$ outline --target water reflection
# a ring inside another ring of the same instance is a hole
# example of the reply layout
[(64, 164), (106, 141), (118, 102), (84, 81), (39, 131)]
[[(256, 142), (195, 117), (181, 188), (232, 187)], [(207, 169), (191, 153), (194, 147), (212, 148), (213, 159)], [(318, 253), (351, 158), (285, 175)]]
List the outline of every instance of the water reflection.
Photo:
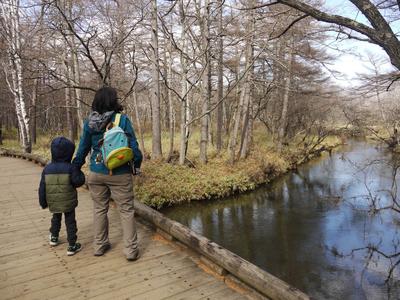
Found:
[[(327, 156), (299, 168), (298, 172), (287, 175), (268, 186), (247, 194), (220, 201), (196, 203), (167, 210), (166, 214), (209, 238), (318, 299), (369, 299), (398, 298), (400, 294), (400, 276), (398, 268), (393, 272), (392, 279), (388, 285), (384, 284), (391, 265), (396, 262), (396, 256), (389, 260), (381, 254), (392, 254), (400, 251), (399, 244), (400, 214), (388, 210), (372, 216), (368, 212), (368, 202), (366, 197), (359, 196), (368, 194), (368, 189), (384, 203), (391, 201), (383, 190), (390, 189), (392, 182), (392, 169), (381, 159), (392, 160), (391, 154), (382, 149), (360, 142), (355, 142), (338, 153)], [(381, 253), (365, 248), (369, 246), (375, 246)]]

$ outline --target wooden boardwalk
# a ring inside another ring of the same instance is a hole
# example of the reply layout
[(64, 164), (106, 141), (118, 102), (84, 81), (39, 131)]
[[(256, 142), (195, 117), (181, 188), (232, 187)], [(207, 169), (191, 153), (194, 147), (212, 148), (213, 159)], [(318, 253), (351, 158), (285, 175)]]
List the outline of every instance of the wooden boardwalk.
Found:
[(122, 238), (118, 212), (110, 207), (110, 240), (113, 248), (102, 257), (94, 257), (92, 245), (92, 203), (89, 193), (83, 189), (79, 189), (79, 205), (77, 209), (78, 239), (83, 247), (82, 251), (71, 257), (66, 255), (67, 248), (65, 227), (63, 223), (60, 235), (61, 244), (52, 248), (48, 244), (48, 233), (51, 215), (48, 210), (42, 210), (38, 205), (37, 190), (42, 168), (28, 161), (0, 156), (0, 299), (109, 299), (248, 299), (249, 295), (240, 289), (228, 287), (221, 279), (204, 271), (195, 255), (171, 242), (164, 239), (143, 223), (137, 221), (141, 256), (140, 260), (128, 263), (122, 253)]

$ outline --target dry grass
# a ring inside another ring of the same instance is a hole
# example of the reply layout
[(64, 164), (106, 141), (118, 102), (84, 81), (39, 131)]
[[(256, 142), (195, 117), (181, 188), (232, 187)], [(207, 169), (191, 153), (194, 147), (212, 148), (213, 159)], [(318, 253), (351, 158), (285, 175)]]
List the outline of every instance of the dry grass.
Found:
[[(237, 160), (233, 165), (229, 163), (227, 151), (218, 154), (212, 143), (209, 148), (209, 161), (206, 165), (198, 163), (199, 147), (199, 133), (194, 131), (190, 140), (188, 157), (196, 167), (180, 166), (174, 163), (167, 163), (163, 161), (145, 160), (142, 166), (142, 176), (135, 178), (135, 189), (136, 197), (141, 201), (156, 208), (196, 200), (221, 198), (229, 195), (254, 189), (257, 185), (264, 183), (288, 171), (304, 154), (304, 149), (294, 142), (286, 148), (282, 153), (278, 153), (275, 148), (272, 139), (260, 130), (256, 130), (254, 136), (254, 145), (248, 157), (243, 160)], [(54, 136), (42, 135), (38, 139), (36, 144), (33, 148), (33, 152), (50, 159), (50, 142)], [(17, 140), (7, 139), (3, 142), (5, 147), (20, 150)], [(323, 146), (332, 147), (340, 143), (336, 137), (329, 137), (324, 141)], [(146, 154), (151, 148), (151, 136), (145, 136), (145, 150)], [(169, 141), (167, 133), (162, 136), (163, 149), (168, 149)], [(175, 141), (175, 151), (178, 151), (179, 143), (178, 135)]]

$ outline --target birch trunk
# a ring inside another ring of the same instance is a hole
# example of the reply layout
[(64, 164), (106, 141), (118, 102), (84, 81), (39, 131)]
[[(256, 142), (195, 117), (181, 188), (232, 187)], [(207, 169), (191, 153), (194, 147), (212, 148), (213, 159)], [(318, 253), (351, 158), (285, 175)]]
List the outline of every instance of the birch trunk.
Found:
[(31, 143), (29, 117), (26, 107), (23, 89), (23, 70), (21, 56), (21, 39), (19, 25), (19, 0), (5, 0), (0, 3), (2, 16), (6, 25), (5, 32), (5, 36), (8, 46), (7, 50), (10, 67), (12, 82), (8, 82), (9, 89), (13, 94), (21, 140), (21, 144), (25, 152), (30, 153), (31, 151)]
[(151, 53), (152, 65), (152, 125), (152, 158), (157, 159), (162, 158), (161, 133), (160, 108), (160, 91), (159, 74), (158, 33), (157, 10), (157, 0), (152, 0), (152, 49)]

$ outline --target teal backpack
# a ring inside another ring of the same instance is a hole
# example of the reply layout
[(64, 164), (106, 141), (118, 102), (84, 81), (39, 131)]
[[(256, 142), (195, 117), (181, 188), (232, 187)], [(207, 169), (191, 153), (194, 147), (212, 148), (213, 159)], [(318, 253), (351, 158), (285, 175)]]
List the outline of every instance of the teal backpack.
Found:
[(101, 150), (104, 165), (110, 170), (110, 175), (112, 175), (112, 171), (116, 168), (132, 161), (133, 157), (133, 152), (129, 145), (129, 139), (124, 131), (119, 125), (121, 117), (121, 114), (117, 113), (115, 116), (115, 120), (107, 126), (104, 134), (102, 143)]

